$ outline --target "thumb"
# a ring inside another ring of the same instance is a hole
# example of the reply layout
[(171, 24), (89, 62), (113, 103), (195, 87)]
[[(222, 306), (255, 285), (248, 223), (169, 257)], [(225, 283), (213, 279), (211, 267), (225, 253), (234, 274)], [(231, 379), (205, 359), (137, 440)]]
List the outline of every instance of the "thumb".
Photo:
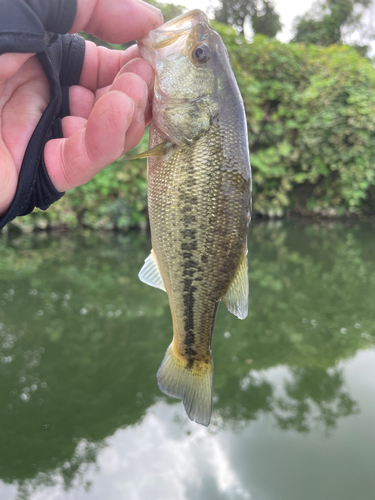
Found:
[(110, 43), (123, 43), (140, 38), (148, 34), (150, 30), (155, 29), (163, 23), (163, 17), (160, 10), (147, 2), (140, 0), (78, 0), (76, 18), (70, 32), (73, 33), (83, 30), (92, 34)]
[(45, 147), (44, 156), (49, 176), (56, 189), (61, 192), (86, 183), (107, 165), (120, 157), (123, 152), (126, 132), (130, 125), (134, 111), (134, 104), (132, 99), (121, 91), (110, 91), (99, 99), (92, 110), (85, 127), (77, 131), (67, 139), (55, 139), (48, 142)]

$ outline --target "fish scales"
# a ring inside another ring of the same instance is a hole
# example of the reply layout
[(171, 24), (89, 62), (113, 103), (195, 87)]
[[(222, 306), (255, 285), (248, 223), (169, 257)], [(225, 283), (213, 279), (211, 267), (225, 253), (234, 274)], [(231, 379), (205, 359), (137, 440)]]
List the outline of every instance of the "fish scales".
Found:
[[(168, 294), (173, 324), (173, 340), (158, 372), (159, 387), (166, 393), (182, 399), (189, 417), (207, 426), (211, 417), (213, 368), (211, 350), (212, 334), (219, 301), (224, 300), (229, 310), (242, 319), (247, 315), (248, 288), (247, 267), (247, 231), (250, 218), (251, 180), (246, 125), (243, 103), (231, 70), (225, 49), (220, 38), (209, 26), (205, 15), (200, 11), (192, 11), (168, 23), (138, 43), (143, 56), (153, 64), (155, 72), (155, 94), (153, 106), (153, 121), (150, 131), (150, 150), (142, 156), (148, 156), (148, 204), (153, 251), (140, 272), (140, 278), (147, 283), (165, 290)], [(209, 51), (211, 71), (199, 64), (189, 64), (193, 51), (202, 62), (201, 52)], [(174, 42), (185, 56), (173, 58), (173, 52), (164, 53), (174, 48)]]
[[(247, 181), (223, 158), (223, 139), (217, 126), (212, 128), (191, 147), (187, 146), (177, 152), (166, 161), (150, 157), (148, 179), (149, 216), (152, 230), (152, 242), (174, 315), (174, 332), (179, 354), (187, 356), (190, 365), (210, 355), (211, 338), (217, 303), (225, 294), (233, 278), (246, 244), (246, 223), (242, 216), (244, 210), (249, 210)], [(218, 253), (218, 247), (226, 251)], [(159, 136), (154, 130), (151, 135)]]

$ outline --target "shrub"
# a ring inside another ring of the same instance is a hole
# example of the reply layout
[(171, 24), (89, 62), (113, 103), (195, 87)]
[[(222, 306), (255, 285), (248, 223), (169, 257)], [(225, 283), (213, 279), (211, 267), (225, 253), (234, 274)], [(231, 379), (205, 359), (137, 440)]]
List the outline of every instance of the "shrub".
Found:
[[(258, 34), (252, 43), (248, 43), (228, 26), (213, 22), (214, 28), (219, 32), (227, 46), (232, 65), (245, 103), (253, 174), (253, 205), (255, 215), (280, 216), (286, 213), (335, 215), (375, 213), (375, 71), (369, 60), (361, 56), (352, 48), (345, 46), (322, 47), (293, 43), (285, 44)], [(146, 160), (119, 160), (99, 173), (89, 184), (72, 190), (46, 212), (35, 211), (30, 217), (17, 219), (17, 224), (23, 226), (78, 226), (127, 229), (147, 222), (146, 177)], [(148, 139), (146, 135), (135, 151), (146, 150)]]
[(238, 38), (231, 28), (215, 24), (215, 28), (221, 35), (227, 46), (231, 60), (245, 103), (249, 133), (254, 192), (253, 196), (254, 210), (260, 214), (279, 215), (291, 210), (301, 213), (313, 212), (342, 214), (346, 212), (375, 212), (371, 195), (375, 181), (374, 169), (375, 147), (375, 72), (369, 60), (359, 56), (355, 50), (346, 46), (331, 46), (327, 48), (292, 43), (286, 44), (258, 35), (250, 45)]

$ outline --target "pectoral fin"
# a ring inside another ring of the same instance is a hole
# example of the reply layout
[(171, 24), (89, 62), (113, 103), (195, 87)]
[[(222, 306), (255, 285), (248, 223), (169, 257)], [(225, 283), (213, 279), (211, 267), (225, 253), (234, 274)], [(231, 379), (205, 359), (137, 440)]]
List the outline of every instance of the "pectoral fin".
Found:
[(152, 250), (149, 256), (146, 258), (145, 262), (138, 275), (140, 280), (145, 283), (156, 288), (160, 288), (161, 290), (166, 291), (156, 258), (154, 251)]
[(223, 298), (228, 310), (240, 319), (245, 319), (248, 313), (248, 306), (249, 284), (248, 274), (247, 251), (246, 250), (237, 269), (235, 276), (227, 292)]
[(166, 155), (170, 152), (174, 145), (175, 144), (173, 144), (169, 142), (162, 142), (156, 146), (146, 151), (136, 155), (132, 156), (125, 156), (125, 159), (129, 160), (145, 158), (157, 156), (162, 157)]

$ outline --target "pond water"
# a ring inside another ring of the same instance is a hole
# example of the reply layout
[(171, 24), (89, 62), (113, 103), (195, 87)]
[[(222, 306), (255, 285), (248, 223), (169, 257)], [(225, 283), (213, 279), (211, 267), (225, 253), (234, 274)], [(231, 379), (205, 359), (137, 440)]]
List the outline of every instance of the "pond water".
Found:
[(249, 236), (250, 305), (248, 319), (240, 321), (220, 306), (214, 333), (214, 407), (212, 423), (208, 429), (189, 421), (180, 402), (161, 394), (156, 383), (156, 372), (172, 337), (170, 313), (166, 294), (141, 283), (136, 276), (151, 247), (147, 235), (44, 235), (0, 238), (0, 494), (1, 500), (241, 500), (375, 500), (375, 224), (368, 222), (354, 225), (289, 223), (253, 224)]

